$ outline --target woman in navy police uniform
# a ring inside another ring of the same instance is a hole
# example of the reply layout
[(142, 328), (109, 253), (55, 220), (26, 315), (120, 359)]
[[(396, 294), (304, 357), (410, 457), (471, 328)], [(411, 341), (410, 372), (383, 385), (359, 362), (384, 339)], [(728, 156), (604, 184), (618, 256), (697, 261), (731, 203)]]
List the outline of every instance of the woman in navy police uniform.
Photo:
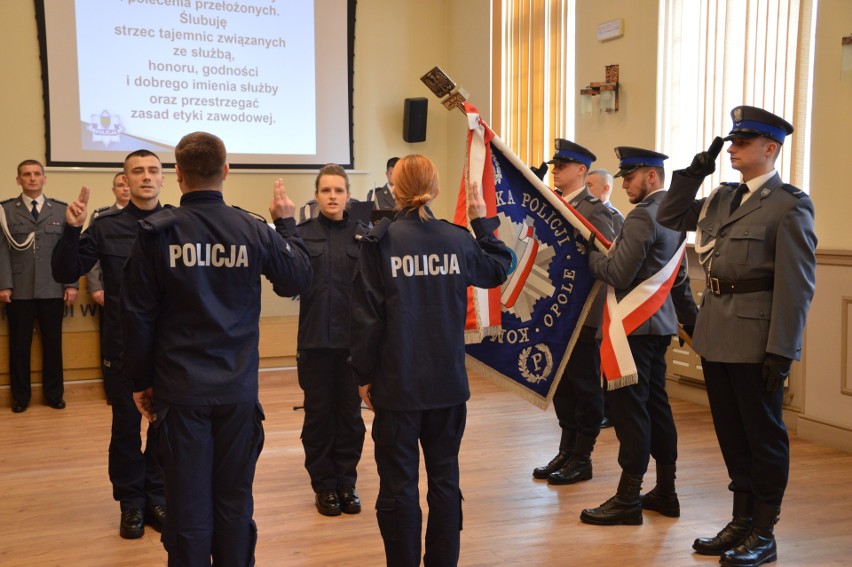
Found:
[(372, 429), (380, 487), (376, 508), (388, 566), (420, 566), (422, 514), (418, 494), (419, 442), (423, 450), (428, 476), (429, 516), (426, 533), (425, 565), (454, 566), (458, 561), (462, 521), (458, 455), (465, 424), (469, 386), (464, 364), (464, 333), (468, 285), (490, 289), (504, 282), (512, 258), (508, 249), (492, 235), (498, 224), (495, 218), (485, 218), (485, 204), (476, 186), (468, 195), (468, 212), (476, 239), (466, 229), (434, 218), (428, 205), (440, 192), (435, 165), (425, 156), (412, 155), (402, 158), (394, 168), (395, 198), (399, 212), (392, 223), (384, 220), (364, 238), (352, 292), (352, 364), (359, 381), (361, 397), (375, 413)]

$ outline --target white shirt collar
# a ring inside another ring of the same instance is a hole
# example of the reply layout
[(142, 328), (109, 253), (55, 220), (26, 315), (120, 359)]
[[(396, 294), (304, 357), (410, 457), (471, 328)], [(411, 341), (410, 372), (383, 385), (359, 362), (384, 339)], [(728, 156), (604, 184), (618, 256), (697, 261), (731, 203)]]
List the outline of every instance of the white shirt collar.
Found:
[(773, 168), (771, 171), (763, 175), (754, 178), (746, 182), (745, 182), (749, 189), (749, 195), (755, 191), (765, 184), (768, 180), (777, 175), (777, 171)]
[(39, 195), (35, 200), (26, 195), (22, 193), (22, 199), (25, 205), (28, 209), (32, 209), (32, 202), (35, 201), (38, 205), (39, 210), (44, 203), (45, 198), (43, 194)]

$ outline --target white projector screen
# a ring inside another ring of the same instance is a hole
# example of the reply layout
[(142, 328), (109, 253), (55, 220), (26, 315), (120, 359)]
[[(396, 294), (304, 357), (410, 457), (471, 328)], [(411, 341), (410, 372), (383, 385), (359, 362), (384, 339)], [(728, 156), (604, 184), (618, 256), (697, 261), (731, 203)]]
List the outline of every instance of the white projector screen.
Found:
[(225, 141), (232, 167), (279, 168), (315, 168), (330, 162), (352, 168), (352, 58), (355, 0), (36, 0), (46, 108), (47, 164), (55, 166), (117, 166), (129, 152), (144, 148), (156, 152), (164, 163), (174, 163), (174, 147), (183, 135), (197, 130), (214, 133)]

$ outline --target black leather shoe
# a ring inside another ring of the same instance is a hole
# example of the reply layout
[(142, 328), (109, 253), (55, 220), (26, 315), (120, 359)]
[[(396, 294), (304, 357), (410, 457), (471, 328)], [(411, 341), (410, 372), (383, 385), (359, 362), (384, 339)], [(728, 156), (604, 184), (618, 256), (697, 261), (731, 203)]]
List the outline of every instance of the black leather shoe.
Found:
[(122, 509), (120, 524), (120, 536), (125, 539), (137, 539), (142, 537), (144, 533), (143, 511), (137, 508)]
[(740, 544), (734, 548), (724, 553), (720, 558), (720, 564), (729, 567), (756, 567), (765, 563), (773, 562), (777, 560), (777, 550), (775, 538), (771, 531), (764, 532), (761, 530), (753, 529), (747, 538)]
[(580, 517), (581, 521), (588, 524), (599, 525), (641, 525), (643, 522), (641, 503), (637, 502), (629, 502), (621, 500), (617, 494), (597, 508), (583, 510)]
[(54, 409), (60, 410), (65, 408), (66, 404), (64, 400), (60, 398), (61, 399), (55, 400), (49, 400), (45, 402), (48, 406)]
[(14, 413), (21, 413), (26, 411), (28, 407), (28, 404), (24, 403), (14, 402), (12, 406), (11, 411)]
[(166, 506), (162, 505), (157, 505), (155, 506), (149, 506), (146, 511), (144, 520), (146, 524), (150, 526), (158, 532), (162, 532), (166, 519)]
[(346, 487), (339, 490), (338, 494), (339, 498), (339, 507), (342, 512), (348, 514), (356, 514), (361, 512), (361, 504), (360, 499), (354, 487)]
[(339, 516), (341, 513), (341, 509), (339, 500), (335, 490), (327, 490), (316, 493), (315, 503), (320, 514), (327, 516)]
[(676, 493), (672, 493), (667, 495), (660, 494), (656, 487), (640, 497), (641, 506), (645, 510), (655, 511), (666, 517), (680, 517), (680, 510), (679, 501)]
[(554, 485), (565, 485), (592, 479), (593, 475), (592, 464), (590, 459), (581, 459), (573, 455), (564, 466), (558, 470), (550, 474), (547, 478), (548, 483)]
[(600, 427), (602, 429), (604, 429), (612, 427), (612, 423), (610, 419), (608, 417), (604, 417), (601, 422)]
[(571, 452), (559, 450), (559, 452), (548, 464), (543, 467), (538, 467), (534, 469), (533, 474), (534, 478), (543, 480), (548, 478), (550, 474), (558, 470), (566, 464), (571, 456)]
[(709, 538), (699, 538), (694, 541), (693, 548), (698, 554), (719, 556), (727, 551), (736, 547), (747, 538), (751, 530), (751, 518), (734, 517), (715, 537)]

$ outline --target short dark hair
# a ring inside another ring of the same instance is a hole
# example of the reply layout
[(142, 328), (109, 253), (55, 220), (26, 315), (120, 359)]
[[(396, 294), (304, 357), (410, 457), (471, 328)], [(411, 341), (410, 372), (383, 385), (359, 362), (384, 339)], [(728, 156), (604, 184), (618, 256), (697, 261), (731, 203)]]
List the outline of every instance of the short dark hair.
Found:
[(175, 148), (175, 154), (176, 162), (185, 181), (191, 188), (203, 188), (217, 186), (223, 182), (227, 160), (227, 152), (223, 141), (215, 135), (205, 132), (193, 132), (183, 137)]
[(399, 160), (401, 158), (397, 157), (393, 157), (389, 159), (388, 159), (386, 167), (386, 169), (390, 169), (394, 167)]
[(140, 149), (130, 153), (125, 157), (124, 164), (124, 173), (126, 173), (126, 167), (127, 163), (131, 158), (138, 157), (145, 157), (154, 156), (159, 162), (160, 160), (158, 155), (151, 151), (146, 149)]
[(34, 159), (26, 159), (19, 163), (17, 167), (17, 175), (20, 176), (21, 172), (21, 167), (31, 165), (36, 165), (40, 167), (42, 174), (44, 174), (44, 168), (43, 164), (39, 161)]

